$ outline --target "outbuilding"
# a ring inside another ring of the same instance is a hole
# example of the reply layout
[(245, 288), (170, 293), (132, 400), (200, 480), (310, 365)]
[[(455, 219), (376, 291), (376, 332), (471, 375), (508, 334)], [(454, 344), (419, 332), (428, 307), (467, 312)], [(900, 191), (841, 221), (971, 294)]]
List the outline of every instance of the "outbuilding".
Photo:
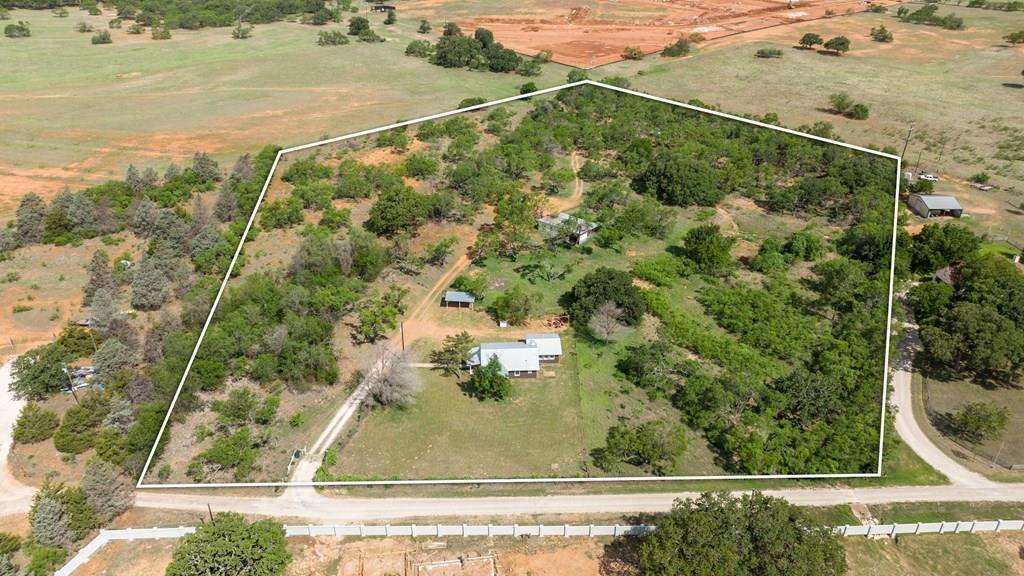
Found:
[(564, 212), (554, 216), (546, 216), (537, 220), (538, 231), (548, 236), (555, 236), (563, 232), (567, 232), (568, 238), (571, 242), (577, 245), (582, 245), (588, 240), (590, 235), (599, 227), (598, 223), (590, 222)]
[(442, 300), (441, 305), (447, 308), (472, 308), (475, 302), (475, 296), (467, 292), (451, 290), (447, 290)]
[(955, 197), (944, 195), (911, 194), (908, 199), (907, 203), (909, 208), (918, 215), (925, 218), (929, 218), (939, 216), (950, 216), (958, 218), (962, 215), (963, 209)]

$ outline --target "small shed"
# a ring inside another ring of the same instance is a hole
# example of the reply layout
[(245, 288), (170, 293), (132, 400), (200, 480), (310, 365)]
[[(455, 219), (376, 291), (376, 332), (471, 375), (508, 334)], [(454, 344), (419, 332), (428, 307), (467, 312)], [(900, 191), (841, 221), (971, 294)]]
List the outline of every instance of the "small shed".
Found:
[(560, 335), (556, 333), (534, 333), (525, 335), (524, 342), (537, 347), (540, 361), (543, 362), (555, 363), (559, 362), (563, 354)]
[(476, 297), (472, 294), (461, 291), (449, 290), (446, 291), (441, 303), (442, 307), (451, 308), (472, 308), (475, 302)]
[(934, 272), (933, 279), (935, 281), (951, 285), (955, 285), (959, 277), (959, 270), (955, 265), (951, 265), (939, 269)]
[(915, 213), (921, 217), (928, 218), (939, 216), (950, 216), (958, 218), (962, 215), (963, 209), (955, 197), (944, 195), (911, 194), (908, 199), (907, 203), (909, 208)]

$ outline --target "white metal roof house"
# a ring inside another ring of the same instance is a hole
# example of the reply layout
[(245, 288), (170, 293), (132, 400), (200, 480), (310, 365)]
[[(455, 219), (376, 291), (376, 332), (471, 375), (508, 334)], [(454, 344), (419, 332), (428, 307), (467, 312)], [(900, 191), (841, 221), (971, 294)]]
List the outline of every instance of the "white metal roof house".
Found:
[(537, 346), (523, 342), (499, 342), (497, 343), (481, 343), (478, 347), (471, 349), (467, 363), (471, 371), (476, 366), (484, 365), (490, 362), (492, 358), (496, 358), (501, 366), (503, 374), (509, 377), (537, 377), (540, 367), (540, 359)]
[(587, 221), (564, 212), (554, 216), (546, 216), (537, 220), (538, 229), (543, 233), (547, 235), (553, 235), (557, 234), (567, 226), (571, 229), (570, 240), (579, 246), (586, 242), (590, 234), (598, 228), (599, 224)]
[(911, 194), (908, 198), (907, 203), (909, 208), (915, 213), (922, 217), (927, 218), (935, 216), (951, 216), (959, 218), (963, 214), (963, 209), (954, 196), (939, 195)]
[(524, 342), (536, 346), (538, 350), (538, 354), (541, 362), (559, 362), (563, 354), (560, 336), (558, 333), (534, 333), (525, 335)]

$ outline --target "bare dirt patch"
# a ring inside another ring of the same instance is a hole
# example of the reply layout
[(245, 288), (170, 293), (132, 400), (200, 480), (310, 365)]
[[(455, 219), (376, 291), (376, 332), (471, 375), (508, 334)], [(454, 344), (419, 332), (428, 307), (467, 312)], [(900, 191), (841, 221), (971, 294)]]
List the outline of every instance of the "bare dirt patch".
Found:
[(417, 14), (452, 15), (466, 31), (486, 26), (503, 44), (521, 53), (531, 55), (544, 50), (552, 50), (554, 61), (572, 66), (588, 68), (622, 60), (623, 49), (628, 46), (638, 47), (646, 53), (658, 52), (676, 39), (698, 33), (710, 40), (824, 17), (827, 13), (839, 15), (863, 10), (866, 5), (856, 0), (812, 0), (798, 4), (780, 0), (620, 0), (616, 2), (596, 1), (585, 4), (565, 2), (520, 2), (511, 14), (497, 6), (491, 10), (479, 5), (475, 14), (449, 12), (448, 1), (425, 0), (410, 3), (409, 11)]

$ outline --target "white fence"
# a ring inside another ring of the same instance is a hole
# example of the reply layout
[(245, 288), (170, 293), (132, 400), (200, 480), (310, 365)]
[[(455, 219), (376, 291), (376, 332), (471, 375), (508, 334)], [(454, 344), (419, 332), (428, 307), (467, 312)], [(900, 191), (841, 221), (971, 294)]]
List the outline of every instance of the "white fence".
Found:
[(866, 525), (852, 525), (836, 527), (834, 531), (843, 536), (889, 536), (923, 534), (971, 533), (984, 532), (1015, 531), (1024, 530), (1024, 520), (994, 520), (992, 521), (964, 521), (894, 524)]
[[(472, 525), (451, 525), (432, 524), (428, 525), (284, 525), (288, 537), (436, 537), (607, 537), (644, 535), (656, 529), (653, 525)], [(888, 536), (922, 534), (939, 534), (1020, 531), (1024, 530), (1024, 520), (993, 520), (989, 521), (960, 521), (904, 524), (850, 525), (835, 527), (835, 532), (842, 536)], [(55, 576), (70, 576), (109, 542), (122, 540), (175, 539), (195, 532), (195, 527), (103, 530), (63, 567), (55, 572)]]

